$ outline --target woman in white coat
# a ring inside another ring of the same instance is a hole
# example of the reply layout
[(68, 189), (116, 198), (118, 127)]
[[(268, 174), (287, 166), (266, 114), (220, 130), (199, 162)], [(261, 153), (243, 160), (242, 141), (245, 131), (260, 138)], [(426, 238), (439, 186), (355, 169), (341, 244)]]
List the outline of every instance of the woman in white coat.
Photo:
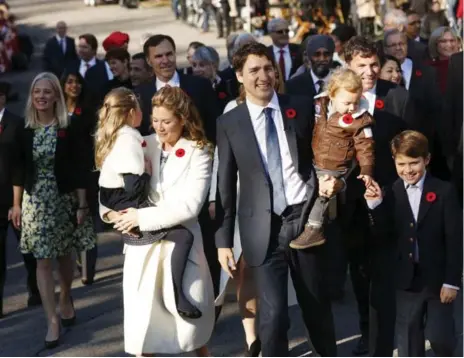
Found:
[(212, 158), (210, 145), (206, 141), (199, 116), (190, 99), (180, 88), (166, 87), (157, 92), (152, 101), (153, 108), (152, 123), (156, 133), (144, 138), (147, 165), (152, 167), (149, 198), (154, 206), (140, 209), (131, 208), (121, 213), (111, 211), (101, 206), (101, 216), (105, 221), (114, 223), (114, 227), (124, 234), (137, 227), (142, 231), (153, 231), (172, 228), (177, 225), (185, 226), (194, 236), (194, 241), (185, 270), (182, 284), (184, 293), (188, 300), (203, 313), (200, 319), (187, 319), (180, 316), (176, 308), (171, 267), (171, 254), (174, 246), (173, 242), (162, 240), (149, 245), (133, 246), (126, 245), (125, 252), (123, 285), (124, 303), (124, 329), (125, 351), (133, 355), (166, 354), (178, 354), (196, 350), (198, 355), (207, 355), (205, 346), (211, 336), (215, 320), (213, 285), (207, 263), (204, 255), (201, 232), (197, 217), (206, 198), (210, 183)]

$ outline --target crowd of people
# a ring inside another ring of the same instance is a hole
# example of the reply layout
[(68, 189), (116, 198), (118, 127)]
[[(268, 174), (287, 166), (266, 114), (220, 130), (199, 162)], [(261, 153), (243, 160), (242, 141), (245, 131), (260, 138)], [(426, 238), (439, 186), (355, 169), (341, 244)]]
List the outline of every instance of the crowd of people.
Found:
[[(420, 13), (392, 8), (383, 18), (384, 37), (376, 42), (347, 24), (336, 27), (330, 35), (310, 34), (300, 46), (289, 43), (289, 23), (283, 18), (270, 19), (266, 25), (273, 45), (265, 46), (249, 33), (227, 35), (227, 62), (220, 71), (220, 56), (214, 48), (199, 42), (191, 43), (186, 56), (190, 66), (179, 69), (175, 39), (162, 33), (146, 37), (141, 54), (128, 54), (129, 34), (114, 32), (103, 41), (105, 59), (97, 59), (98, 41), (92, 33), (69, 38), (65, 22), (57, 22), (56, 33), (44, 46), (43, 71), (32, 81), (23, 120), (6, 109), (11, 84), (0, 83), (0, 299), (6, 276), (5, 244), (8, 227), (12, 224), (28, 273), (29, 306), (42, 304), (47, 318), (46, 348), (55, 348), (60, 342), (60, 326), (71, 327), (76, 320), (71, 287), (76, 253), (84, 285), (93, 284), (98, 253), (97, 234), (109, 229), (119, 230), (125, 245), (123, 279), (125, 352), (135, 355), (172, 354), (194, 351), (200, 356), (208, 356), (207, 345), (220, 312), (229, 280), (234, 280), (244, 332), (246, 356), (288, 356), (288, 306), (299, 304), (313, 351), (322, 356), (337, 356), (331, 301), (343, 298), (345, 276), (348, 268), (357, 303), (361, 336), (353, 355), (391, 356), (396, 342), (400, 356), (425, 356), (425, 337), (437, 356), (453, 356), (456, 340), (452, 304), (462, 286), (462, 190), (463, 56), (461, 39), (452, 26), (433, 27), (427, 42), (420, 41)], [(59, 262), (60, 291), (57, 315), (52, 271), (53, 259)]]

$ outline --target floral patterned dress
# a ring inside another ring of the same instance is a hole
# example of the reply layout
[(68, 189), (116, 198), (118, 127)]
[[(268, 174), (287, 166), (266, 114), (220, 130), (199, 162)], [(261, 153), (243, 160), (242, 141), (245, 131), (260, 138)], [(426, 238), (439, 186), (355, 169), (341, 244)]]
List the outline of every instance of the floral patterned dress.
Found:
[(90, 249), (95, 245), (96, 239), (92, 224), (91, 218), (88, 216), (82, 225), (77, 226), (76, 211), (78, 206), (78, 202), (74, 192), (63, 194), (59, 193), (54, 171), (54, 161), (57, 132), (56, 125), (35, 129), (33, 143), (33, 158), (36, 170), (36, 180), (30, 193), (24, 192), (22, 206), (22, 225), (20, 247), (21, 253), (32, 253), (36, 259), (55, 258), (69, 254), (75, 249), (78, 252)]

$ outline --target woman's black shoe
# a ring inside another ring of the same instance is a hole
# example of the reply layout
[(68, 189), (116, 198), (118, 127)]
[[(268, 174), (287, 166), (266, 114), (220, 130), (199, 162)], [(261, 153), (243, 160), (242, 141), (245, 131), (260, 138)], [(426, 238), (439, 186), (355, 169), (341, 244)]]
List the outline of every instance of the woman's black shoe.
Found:
[(52, 341), (46, 341), (45, 339), (45, 348), (48, 349), (52, 349), (56, 348), (59, 344), (59, 339)]
[(177, 310), (180, 316), (184, 318), (195, 319), (202, 317), (202, 313), (198, 309), (194, 308), (196, 309), (192, 311), (184, 311), (178, 308)]
[(245, 354), (246, 357), (258, 357), (261, 351), (261, 342), (259, 338), (258, 338), (250, 345), (249, 349), (247, 346), (247, 350)]
[(362, 335), (358, 342), (356, 346), (353, 350), (353, 355), (358, 356), (364, 355), (368, 353), (369, 351), (368, 346), (370, 345), (366, 336)]
[(74, 312), (74, 316), (70, 318), (61, 318), (61, 323), (63, 327), (70, 327), (74, 325), (76, 320), (76, 314), (74, 306), (73, 299), (74, 298), (70, 297), (72, 307)]

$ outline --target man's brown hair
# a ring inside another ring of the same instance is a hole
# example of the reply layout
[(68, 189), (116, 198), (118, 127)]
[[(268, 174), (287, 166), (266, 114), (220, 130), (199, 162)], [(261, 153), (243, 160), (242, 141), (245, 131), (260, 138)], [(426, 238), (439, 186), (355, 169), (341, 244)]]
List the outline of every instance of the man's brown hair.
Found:
[(417, 158), (421, 157), (425, 159), (429, 156), (428, 140), (425, 135), (417, 131), (410, 130), (406, 130), (395, 136), (391, 142), (391, 151), (394, 158), (398, 155), (402, 155), (407, 156), (413, 158)]
[(90, 46), (92, 50), (97, 51), (98, 46), (98, 42), (96, 38), (93, 34), (84, 34), (79, 36), (79, 39), (84, 39), (89, 46)]
[(266, 57), (274, 66), (274, 58), (265, 45), (256, 42), (252, 42), (244, 45), (239, 48), (235, 53), (232, 60), (232, 65), (235, 70), (241, 72), (246, 61), (249, 55), (254, 55), (258, 57)]
[(362, 36), (355, 36), (350, 39), (345, 43), (343, 53), (344, 51), (344, 57), (346, 62), (350, 63), (356, 55), (360, 55), (363, 58), (367, 58), (378, 55), (378, 50), (376, 44), (372, 41)]

